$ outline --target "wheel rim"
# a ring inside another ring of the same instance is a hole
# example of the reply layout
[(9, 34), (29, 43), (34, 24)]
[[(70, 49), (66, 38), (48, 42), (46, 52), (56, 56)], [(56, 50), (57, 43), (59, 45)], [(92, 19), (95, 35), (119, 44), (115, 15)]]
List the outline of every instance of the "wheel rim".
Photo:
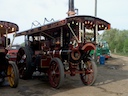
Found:
[(7, 74), (9, 83), (11, 87), (13, 86), (15, 82), (14, 83), (15, 79), (15, 74), (12, 66), (10, 64), (8, 67)]
[(59, 86), (58, 85), (60, 79), (60, 75), (58, 63), (53, 61), (51, 64), (50, 69), (50, 82), (53, 87)]
[[(84, 84), (87, 85), (92, 85), (94, 83), (95, 79), (95, 70), (94, 69), (91, 61), (89, 61), (85, 62), (85, 64), (86, 68), (85, 66), (84, 69), (85, 72), (80, 74), (81, 79)], [(81, 70), (82, 70), (82, 69), (81, 68)]]

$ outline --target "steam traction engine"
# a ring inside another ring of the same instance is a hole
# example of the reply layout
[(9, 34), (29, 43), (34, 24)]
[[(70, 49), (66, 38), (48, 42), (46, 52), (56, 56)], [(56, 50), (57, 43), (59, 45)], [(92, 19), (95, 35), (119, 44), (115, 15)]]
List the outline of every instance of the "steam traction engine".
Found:
[(91, 85), (95, 82), (97, 75), (97, 67), (95, 63), (92, 59), (90, 55), (90, 50), (95, 50), (96, 40), (96, 36), (95, 27), (97, 27), (98, 31), (103, 30), (110, 29), (110, 24), (107, 22), (99, 18), (91, 16), (81, 15), (83, 16), (71, 16), (64, 19), (60, 21), (54, 22), (28, 30), (21, 32), (16, 34), (16, 36), (20, 36), (24, 35), (25, 37), (25, 47), (20, 48), (17, 54), (17, 58), (16, 62), (18, 66), (19, 70), (20, 78), (27, 79), (31, 78), (34, 71), (44, 72), (48, 75), (51, 86), (55, 88), (59, 88), (63, 82), (65, 73), (66, 74), (70, 74), (72, 76), (76, 76), (74, 75), (79, 74), (82, 81), (85, 85)]
[(19, 78), (19, 72), (16, 64), (14, 63), (16, 62), (11, 61), (11, 60), (7, 55), (8, 51), (8, 47), (10, 44), (10, 38), (8, 38), (8, 34), (11, 33), (18, 31), (19, 29), (17, 25), (13, 23), (5, 21), (0, 21), (0, 84), (1, 84), (5, 81), (5, 77), (9, 78), (8, 79), (9, 85), (14, 88), (18, 86)]

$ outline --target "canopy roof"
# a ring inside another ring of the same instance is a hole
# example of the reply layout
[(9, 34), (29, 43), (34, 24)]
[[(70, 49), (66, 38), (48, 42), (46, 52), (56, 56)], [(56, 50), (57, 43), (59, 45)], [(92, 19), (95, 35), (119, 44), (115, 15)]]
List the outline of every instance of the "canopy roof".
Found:
[(0, 33), (6, 34), (6, 32), (11, 33), (18, 31), (19, 31), (19, 28), (17, 24), (11, 22), (5, 21), (0, 21)]
[(95, 25), (99, 26), (98, 27), (98, 31), (103, 30), (111, 29), (110, 28), (110, 23), (109, 23), (106, 21), (97, 17), (85, 15), (76, 15), (78, 16), (74, 16), (68, 17), (62, 20), (54, 22), (44, 25), (34, 28), (32, 28), (28, 30), (23, 31), (16, 34), (16, 36), (26, 35), (37, 34), (41, 32), (47, 32), (45, 33), (49, 32), (47, 33), (52, 32), (54, 32), (57, 28), (62, 27), (64, 27), (68, 25), (66, 24), (73, 22), (77, 23), (80, 22), (84, 24), (87, 29), (95, 29)]

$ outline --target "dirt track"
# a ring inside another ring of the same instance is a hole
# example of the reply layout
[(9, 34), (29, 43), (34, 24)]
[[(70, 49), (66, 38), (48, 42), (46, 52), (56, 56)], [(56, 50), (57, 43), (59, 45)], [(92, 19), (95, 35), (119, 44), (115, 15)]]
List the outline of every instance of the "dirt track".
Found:
[(80, 79), (78, 75), (74, 77), (67, 76), (65, 79), (63, 86), (59, 89), (55, 89), (49, 86), (51, 85), (44, 79), (45, 80), (40, 80), (36, 79), (24, 81), (25, 80), (20, 80), (19, 86), (16, 89), (12, 88), (9, 87), (7, 83), (6, 86), (4, 86), (0, 87), (0, 96), (128, 96), (128, 57), (113, 55), (111, 56), (113, 57), (106, 61), (105, 65), (98, 65), (98, 75), (97, 80), (93, 86), (85, 86), (82, 84)]

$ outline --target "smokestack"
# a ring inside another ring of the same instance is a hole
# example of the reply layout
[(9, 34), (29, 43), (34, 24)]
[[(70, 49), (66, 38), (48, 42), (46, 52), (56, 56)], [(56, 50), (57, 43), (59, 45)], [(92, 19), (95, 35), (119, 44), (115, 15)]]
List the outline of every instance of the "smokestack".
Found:
[(69, 11), (74, 11), (74, 0), (69, 0)]
[(75, 12), (74, 5), (74, 0), (69, 0), (69, 8), (68, 13), (67, 11), (68, 16), (72, 16), (76, 14)]

